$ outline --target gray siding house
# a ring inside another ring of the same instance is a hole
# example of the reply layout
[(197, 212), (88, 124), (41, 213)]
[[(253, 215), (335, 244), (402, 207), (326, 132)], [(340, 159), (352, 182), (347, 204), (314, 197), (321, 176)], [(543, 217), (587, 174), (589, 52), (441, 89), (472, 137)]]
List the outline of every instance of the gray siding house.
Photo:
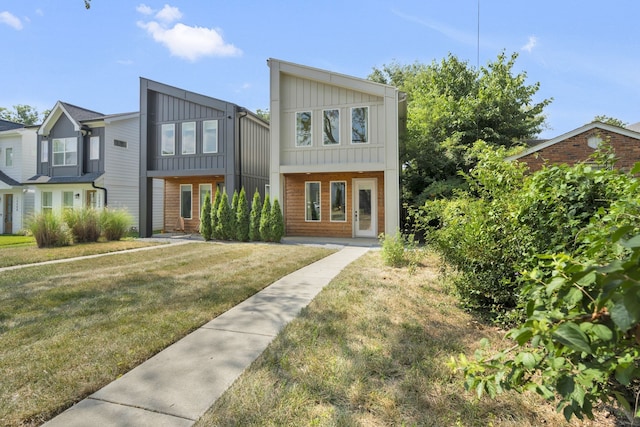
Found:
[(161, 179), (164, 183), (164, 231), (197, 231), (200, 223), (200, 210), (206, 194), (214, 195), (216, 188), (225, 189), (230, 199), (233, 192), (244, 187), (249, 200), (257, 189), (264, 198), (269, 176), (269, 124), (253, 113), (235, 104), (146, 79), (140, 78), (140, 175), (139, 179), (140, 237), (150, 237), (154, 230), (152, 224), (158, 204), (153, 194), (153, 181)]

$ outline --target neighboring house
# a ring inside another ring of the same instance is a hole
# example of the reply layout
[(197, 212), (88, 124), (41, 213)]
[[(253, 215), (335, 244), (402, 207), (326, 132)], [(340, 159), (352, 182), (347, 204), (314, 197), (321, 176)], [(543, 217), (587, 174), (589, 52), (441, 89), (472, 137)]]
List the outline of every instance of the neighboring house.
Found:
[(138, 226), (138, 196), (139, 132), (139, 114), (135, 112), (122, 114), (107, 115), (58, 101), (38, 130), (37, 159), (36, 175), (22, 182), (35, 190), (35, 212), (61, 212), (65, 209), (88, 207), (100, 209), (106, 207), (126, 209), (133, 217), (132, 227)]
[(34, 206), (34, 193), (21, 184), (32, 175), (36, 167), (37, 127), (28, 127), (0, 119), (0, 234), (14, 234), (26, 227), (26, 221), (33, 212)]
[(640, 128), (638, 124), (625, 128), (597, 122), (593, 122), (574, 130), (529, 148), (517, 155), (508, 157), (507, 160), (516, 160), (526, 163), (531, 171), (538, 171), (545, 163), (552, 164), (564, 163), (572, 165), (578, 162), (588, 161), (589, 156), (594, 153), (602, 141), (609, 141), (617, 159), (616, 167), (625, 170), (631, 169), (636, 162), (640, 162)]
[(156, 215), (158, 200), (152, 193), (153, 180), (164, 180), (164, 218), (162, 230), (196, 232), (200, 223), (200, 210), (206, 194), (214, 195), (216, 188), (225, 189), (230, 201), (234, 191), (244, 187), (250, 202), (256, 188), (264, 198), (268, 182), (269, 150), (269, 125), (253, 113), (235, 104), (142, 78), (140, 82), (140, 189), (139, 196), (141, 237), (149, 237), (153, 234), (152, 218)]
[(406, 96), (393, 87), (362, 79), (269, 58), (270, 76), (271, 158), (270, 171), (270, 186), (271, 196), (278, 199), (283, 208), (287, 236), (356, 237), (376, 237), (383, 232), (392, 236), (399, 227), (399, 136), (406, 122)]

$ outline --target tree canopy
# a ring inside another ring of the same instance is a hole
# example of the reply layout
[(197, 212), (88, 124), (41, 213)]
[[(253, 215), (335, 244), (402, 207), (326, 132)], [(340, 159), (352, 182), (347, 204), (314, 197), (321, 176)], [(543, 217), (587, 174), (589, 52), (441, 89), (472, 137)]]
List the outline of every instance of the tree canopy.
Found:
[[(0, 107), (0, 119), (2, 119), (28, 126), (38, 124), (40, 120), (40, 114), (35, 107), (19, 104), (13, 106), (13, 110), (4, 107)], [(42, 115), (46, 117), (48, 110)]]
[(540, 83), (526, 84), (526, 72), (515, 73), (514, 68), (518, 54), (507, 55), (503, 52), (498, 55), (497, 59), (478, 70), (451, 54), (444, 59), (427, 65), (419, 63), (404, 65), (393, 63), (374, 70), (368, 78), (374, 81), (393, 85), (408, 94), (407, 135), (401, 143), (400, 155), (403, 171), (402, 183), (405, 202), (412, 204), (420, 204), (425, 200), (446, 193), (446, 189), (460, 184), (459, 171), (469, 171), (473, 164), (467, 153), (476, 140), (483, 140), (492, 146), (510, 148), (538, 134), (544, 127), (543, 109), (550, 103), (550, 98), (535, 103), (534, 98)]

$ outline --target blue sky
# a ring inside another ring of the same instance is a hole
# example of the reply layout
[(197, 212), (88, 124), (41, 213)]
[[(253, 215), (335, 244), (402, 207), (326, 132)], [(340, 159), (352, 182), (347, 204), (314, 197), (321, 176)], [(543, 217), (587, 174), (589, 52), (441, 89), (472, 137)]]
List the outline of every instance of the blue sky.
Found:
[(535, 99), (554, 98), (546, 112), (548, 128), (540, 137), (551, 138), (590, 122), (596, 115), (609, 115), (630, 124), (640, 121), (640, 37), (637, 31), (640, 3), (636, 0), (616, 0), (609, 2), (562, 0), (515, 1), (479, 0), (479, 46), (478, 41), (478, 0), (310, 1), (264, 1), (177, 0), (155, 1), (93, 0), (91, 9), (86, 11), (82, 0), (0, 0), (0, 38), (3, 44), (0, 71), (0, 107), (30, 104), (40, 111), (53, 107), (58, 100), (108, 114), (139, 110), (139, 76), (239, 104), (253, 110), (269, 108), (268, 66), (265, 61), (270, 57), (364, 78), (375, 68), (395, 61), (401, 64), (438, 62), (450, 53), (476, 67), (494, 60), (501, 51), (519, 53), (515, 70), (527, 72), (528, 83), (540, 82), (541, 87)]

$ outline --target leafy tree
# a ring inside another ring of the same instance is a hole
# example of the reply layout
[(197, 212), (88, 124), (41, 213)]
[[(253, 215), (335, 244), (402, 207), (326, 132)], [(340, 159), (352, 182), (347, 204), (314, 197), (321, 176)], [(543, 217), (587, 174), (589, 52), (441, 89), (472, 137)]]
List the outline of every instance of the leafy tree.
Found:
[(265, 121), (268, 122), (270, 121), (270, 113), (269, 109), (257, 109), (256, 111), (256, 115)]
[(37, 110), (37, 109), (31, 106), (27, 105), (18, 104), (13, 106), (13, 111), (3, 107), (0, 107), (0, 119), (2, 119), (29, 126), (37, 124), (40, 120), (40, 115)]
[(594, 117), (593, 122), (599, 122), (615, 126), (621, 127), (625, 128), (628, 124), (616, 118), (604, 115), (598, 115)]
[(86, 9), (90, 9), (91, 5), (90, 4), (91, 0), (84, 0), (85, 7)]
[(249, 233), (249, 239), (252, 241), (258, 241), (261, 239), (260, 232), (260, 220), (262, 208), (262, 204), (260, 195), (257, 188), (254, 193), (252, 201), (250, 214)]
[(273, 242), (279, 243), (284, 235), (284, 221), (282, 212), (277, 198), (275, 198), (271, 208), (270, 217), (270, 237)]
[(236, 215), (237, 224), (236, 231), (236, 237), (238, 241), (248, 241), (250, 232), (250, 212), (247, 199), (246, 194), (244, 186), (239, 193), (239, 198), (237, 206)]
[(200, 215), (200, 221), (199, 232), (207, 242), (212, 239), (213, 234), (211, 218), (211, 212), (212, 206), (210, 193), (206, 193), (204, 201)]
[(229, 199), (225, 189), (223, 191), (220, 202), (218, 208), (218, 213), (217, 234), (221, 240), (229, 240), (235, 237), (235, 234), (233, 232), (233, 225), (234, 221), (235, 213), (233, 213), (229, 204)]
[(546, 100), (536, 103), (532, 100), (539, 88), (539, 83), (526, 85), (526, 73), (514, 73), (513, 69), (517, 58), (515, 53), (509, 57), (501, 52), (496, 60), (477, 70), (451, 54), (440, 62), (427, 65), (417, 63), (405, 66), (394, 63), (373, 71), (369, 78), (375, 81), (394, 85), (408, 95), (407, 132), (400, 145), (400, 160), (403, 165), (402, 186), (404, 200), (413, 205), (421, 205), (425, 200), (436, 197), (441, 193), (450, 193), (451, 189), (463, 183), (458, 176), (459, 171), (469, 171), (473, 166), (473, 159), (466, 155), (475, 141), (480, 139), (492, 146), (512, 147), (540, 132), (544, 126), (543, 108), (552, 101)]
[(212, 237), (216, 239), (222, 239), (222, 237), (219, 232), (220, 232), (220, 228), (218, 227), (219, 221), (218, 211), (221, 203), (222, 198), (222, 194), (218, 188), (217, 188), (214, 196), (214, 200), (212, 204), (210, 219), (211, 217)]
[(259, 231), (260, 237), (262, 241), (269, 242), (272, 240), (271, 231), (271, 204), (270, 199), (268, 194), (267, 194), (264, 201), (261, 212), (259, 223)]

